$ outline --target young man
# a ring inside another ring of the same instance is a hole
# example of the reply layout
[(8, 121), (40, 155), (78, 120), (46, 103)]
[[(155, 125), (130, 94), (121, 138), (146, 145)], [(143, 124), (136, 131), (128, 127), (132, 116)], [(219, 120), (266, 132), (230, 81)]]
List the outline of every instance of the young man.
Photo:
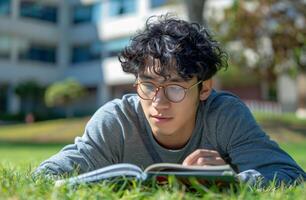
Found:
[(35, 174), (44, 173), (57, 175), (65, 173), (70, 173), (77, 169), (82, 173), (117, 163), (132, 163), (144, 168), (152, 163), (161, 162), (181, 163), (185, 165), (217, 165), (228, 163), (238, 172), (240, 180), (254, 182), (258, 177), (262, 177), (264, 182), (272, 181), (275, 177), (278, 182), (292, 183), (297, 180), (302, 180), (306, 177), (305, 173), (288, 154), (281, 150), (275, 142), (271, 141), (255, 121), (251, 113), (238, 97), (228, 93), (220, 93), (212, 90), (212, 76), (220, 69), (226, 65), (226, 55), (219, 47), (217, 42), (212, 39), (208, 32), (197, 24), (193, 24), (167, 16), (152, 17), (147, 21), (145, 29), (132, 38), (131, 44), (124, 49), (119, 58), (124, 71), (136, 75), (135, 87), (138, 95), (134, 94), (125, 95), (122, 99), (116, 99), (104, 105), (96, 112), (88, 123), (83, 136), (76, 138), (74, 143), (63, 148), (60, 152), (44, 162), (36, 169)]

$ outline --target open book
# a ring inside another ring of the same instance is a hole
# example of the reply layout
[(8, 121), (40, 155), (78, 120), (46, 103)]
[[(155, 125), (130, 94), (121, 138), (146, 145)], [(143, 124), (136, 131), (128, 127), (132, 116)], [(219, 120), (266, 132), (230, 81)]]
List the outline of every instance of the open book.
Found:
[(57, 187), (66, 183), (70, 185), (75, 185), (85, 183), (89, 183), (98, 182), (104, 180), (112, 179), (120, 177), (130, 178), (145, 182), (148, 181), (155, 180), (160, 183), (167, 180), (168, 176), (175, 176), (178, 180), (188, 184), (188, 179), (193, 177), (197, 180), (202, 184), (230, 185), (232, 183), (237, 183), (236, 174), (233, 170), (229, 165), (209, 166), (184, 166), (180, 164), (166, 163), (161, 163), (153, 164), (149, 166), (144, 170), (133, 164), (122, 163), (112, 165), (89, 172), (73, 177), (56, 181), (55, 184)]

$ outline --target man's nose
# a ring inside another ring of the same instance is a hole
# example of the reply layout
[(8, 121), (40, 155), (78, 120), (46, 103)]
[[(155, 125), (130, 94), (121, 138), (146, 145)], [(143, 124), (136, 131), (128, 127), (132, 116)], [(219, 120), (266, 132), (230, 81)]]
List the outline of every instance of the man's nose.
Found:
[(160, 109), (163, 108), (167, 108), (169, 107), (169, 103), (170, 103), (166, 97), (164, 93), (164, 88), (160, 87), (159, 88), (158, 87), (155, 95), (152, 101), (152, 105), (156, 108)]

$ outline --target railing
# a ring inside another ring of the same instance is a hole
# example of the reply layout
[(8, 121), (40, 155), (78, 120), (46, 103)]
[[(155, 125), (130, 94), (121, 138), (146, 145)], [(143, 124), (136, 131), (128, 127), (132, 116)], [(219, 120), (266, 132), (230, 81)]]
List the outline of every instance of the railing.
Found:
[(280, 103), (276, 102), (268, 101), (248, 100), (243, 100), (243, 101), (252, 112), (260, 112), (276, 114), (282, 114), (282, 109)]

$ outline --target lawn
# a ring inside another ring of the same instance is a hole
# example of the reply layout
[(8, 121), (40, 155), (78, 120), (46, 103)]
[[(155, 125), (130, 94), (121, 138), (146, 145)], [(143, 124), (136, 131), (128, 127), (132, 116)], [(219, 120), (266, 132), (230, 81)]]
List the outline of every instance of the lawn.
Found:
[(3, 163), (10, 164), (15, 166), (22, 165), (26, 165), (30, 164), (34, 166), (37, 166), (40, 162), (49, 157), (57, 152), (62, 148), (64, 144), (22, 144), (16, 143), (18, 144), (10, 143), (11, 144), (5, 143), (0, 143), (0, 156), (1, 154), (0, 164)]
[[(12, 125), (0, 127), (0, 199), (119, 199), (215, 199), (303, 199), (306, 195), (306, 183), (297, 187), (276, 189), (274, 188), (268, 188), (264, 190), (252, 189), (242, 186), (235, 191), (231, 190), (219, 191), (215, 188), (209, 189), (202, 187), (198, 187), (192, 192), (188, 191), (185, 187), (174, 182), (167, 186), (146, 187), (140, 186), (135, 182), (130, 183), (126, 186), (103, 183), (95, 185), (82, 185), (76, 188), (65, 186), (61, 188), (53, 188), (53, 181), (43, 178), (33, 180), (31, 176), (31, 172), (40, 162), (49, 157), (58, 151), (67, 143), (73, 142), (73, 138), (78, 135), (82, 135), (83, 130), (89, 118), (74, 119), (58, 120), (36, 123), (29, 125)], [(256, 118), (270, 136), (301, 165), (303, 169), (306, 169), (306, 121), (295, 119), (294, 116), (286, 115), (282, 117), (256, 114)]]
[(4, 126), (0, 126), (0, 141), (12, 142), (17, 143), (15, 142), (30, 143), (61, 143), (65, 142), (68, 143), (72, 141), (74, 137), (78, 135), (82, 135), (85, 126), (89, 118), (87, 116), (86, 118), (66, 119), (53, 120), (23, 125), (25, 124), (10, 125)]

